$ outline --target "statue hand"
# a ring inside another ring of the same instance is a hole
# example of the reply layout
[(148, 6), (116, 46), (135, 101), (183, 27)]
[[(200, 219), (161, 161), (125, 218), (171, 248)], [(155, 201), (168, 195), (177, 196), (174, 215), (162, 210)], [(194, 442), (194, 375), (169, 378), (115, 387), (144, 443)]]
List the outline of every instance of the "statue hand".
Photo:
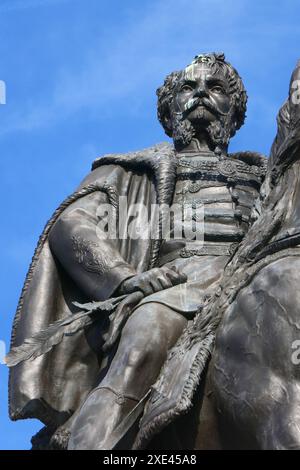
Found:
[(145, 295), (149, 295), (155, 292), (172, 287), (173, 286), (187, 281), (186, 275), (173, 268), (161, 267), (163, 268), (154, 268), (150, 270), (140, 274), (138, 274), (124, 281), (121, 285), (119, 291), (120, 294), (128, 294), (137, 291), (141, 291)]

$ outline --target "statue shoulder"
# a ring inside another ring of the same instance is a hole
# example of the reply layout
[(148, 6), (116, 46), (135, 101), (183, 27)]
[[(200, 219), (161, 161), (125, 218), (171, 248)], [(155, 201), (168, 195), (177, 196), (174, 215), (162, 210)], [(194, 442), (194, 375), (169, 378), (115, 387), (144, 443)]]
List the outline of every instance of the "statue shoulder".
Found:
[(175, 181), (176, 167), (176, 160), (174, 147), (168, 143), (161, 143), (145, 149), (138, 151), (121, 154), (108, 154), (96, 159), (93, 163), (92, 170), (82, 182), (79, 188), (94, 183), (105, 182), (106, 184), (111, 181), (115, 183), (124, 179), (129, 171), (136, 172), (137, 175), (147, 173), (153, 177), (157, 183), (157, 191), (165, 191), (170, 192)]
[(265, 171), (266, 171), (268, 159), (265, 155), (258, 152), (248, 151), (241, 151), (243, 152), (238, 152), (229, 154), (229, 157), (243, 162), (250, 166), (255, 166), (260, 168)]
[(163, 142), (147, 148), (141, 150), (120, 154), (107, 154), (100, 157), (95, 160), (92, 165), (92, 169), (93, 171), (101, 166), (108, 165), (117, 165), (129, 168), (143, 169), (143, 166), (152, 166), (156, 163), (157, 164), (161, 160), (167, 158), (174, 158), (175, 155), (174, 148), (171, 144), (167, 142)]

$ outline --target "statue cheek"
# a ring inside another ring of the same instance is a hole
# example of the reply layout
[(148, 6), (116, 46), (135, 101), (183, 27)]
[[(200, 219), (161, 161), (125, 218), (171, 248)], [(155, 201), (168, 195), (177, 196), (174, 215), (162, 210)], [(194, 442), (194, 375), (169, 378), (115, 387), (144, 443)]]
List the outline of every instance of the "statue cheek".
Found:
[(230, 101), (228, 97), (220, 96), (217, 102), (219, 108), (222, 112), (227, 113), (229, 111), (230, 107)]
[(173, 108), (175, 112), (179, 112), (178, 111), (182, 112), (184, 110), (185, 104), (185, 99), (184, 99), (181, 97), (176, 97), (174, 100), (173, 104)]

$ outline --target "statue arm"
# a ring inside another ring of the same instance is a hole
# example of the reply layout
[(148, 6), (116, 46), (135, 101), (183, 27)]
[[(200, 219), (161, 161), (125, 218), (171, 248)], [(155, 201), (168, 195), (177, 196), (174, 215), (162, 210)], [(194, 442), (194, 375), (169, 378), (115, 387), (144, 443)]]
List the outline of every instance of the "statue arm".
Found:
[(122, 258), (117, 247), (117, 240), (101, 239), (97, 230), (98, 219), (97, 210), (101, 203), (107, 204), (107, 197), (105, 193), (96, 192), (78, 200), (65, 210), (50, 231), (49, 240), (51, 251), (78, 286), (91, 300), (103, 300), (110, 297), (116, 291), (123, 281), (136, 274), (135, 269)]

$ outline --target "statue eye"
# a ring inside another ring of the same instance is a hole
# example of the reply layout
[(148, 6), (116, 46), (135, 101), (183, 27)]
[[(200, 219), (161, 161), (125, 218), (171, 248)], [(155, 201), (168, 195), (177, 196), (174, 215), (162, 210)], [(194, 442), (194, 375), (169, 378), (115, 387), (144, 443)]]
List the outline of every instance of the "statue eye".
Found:
[(182, 86), (180, 90), (180, 91), (184, 92), (188, 92), (192, 91), (192, 87), (190, 85), (186, 84)]
[(225, 92), (223, 87), (219, 85), (216, 85), (212, 87), (211, 90), (212, 91), (216, 93), (223, 93)]

